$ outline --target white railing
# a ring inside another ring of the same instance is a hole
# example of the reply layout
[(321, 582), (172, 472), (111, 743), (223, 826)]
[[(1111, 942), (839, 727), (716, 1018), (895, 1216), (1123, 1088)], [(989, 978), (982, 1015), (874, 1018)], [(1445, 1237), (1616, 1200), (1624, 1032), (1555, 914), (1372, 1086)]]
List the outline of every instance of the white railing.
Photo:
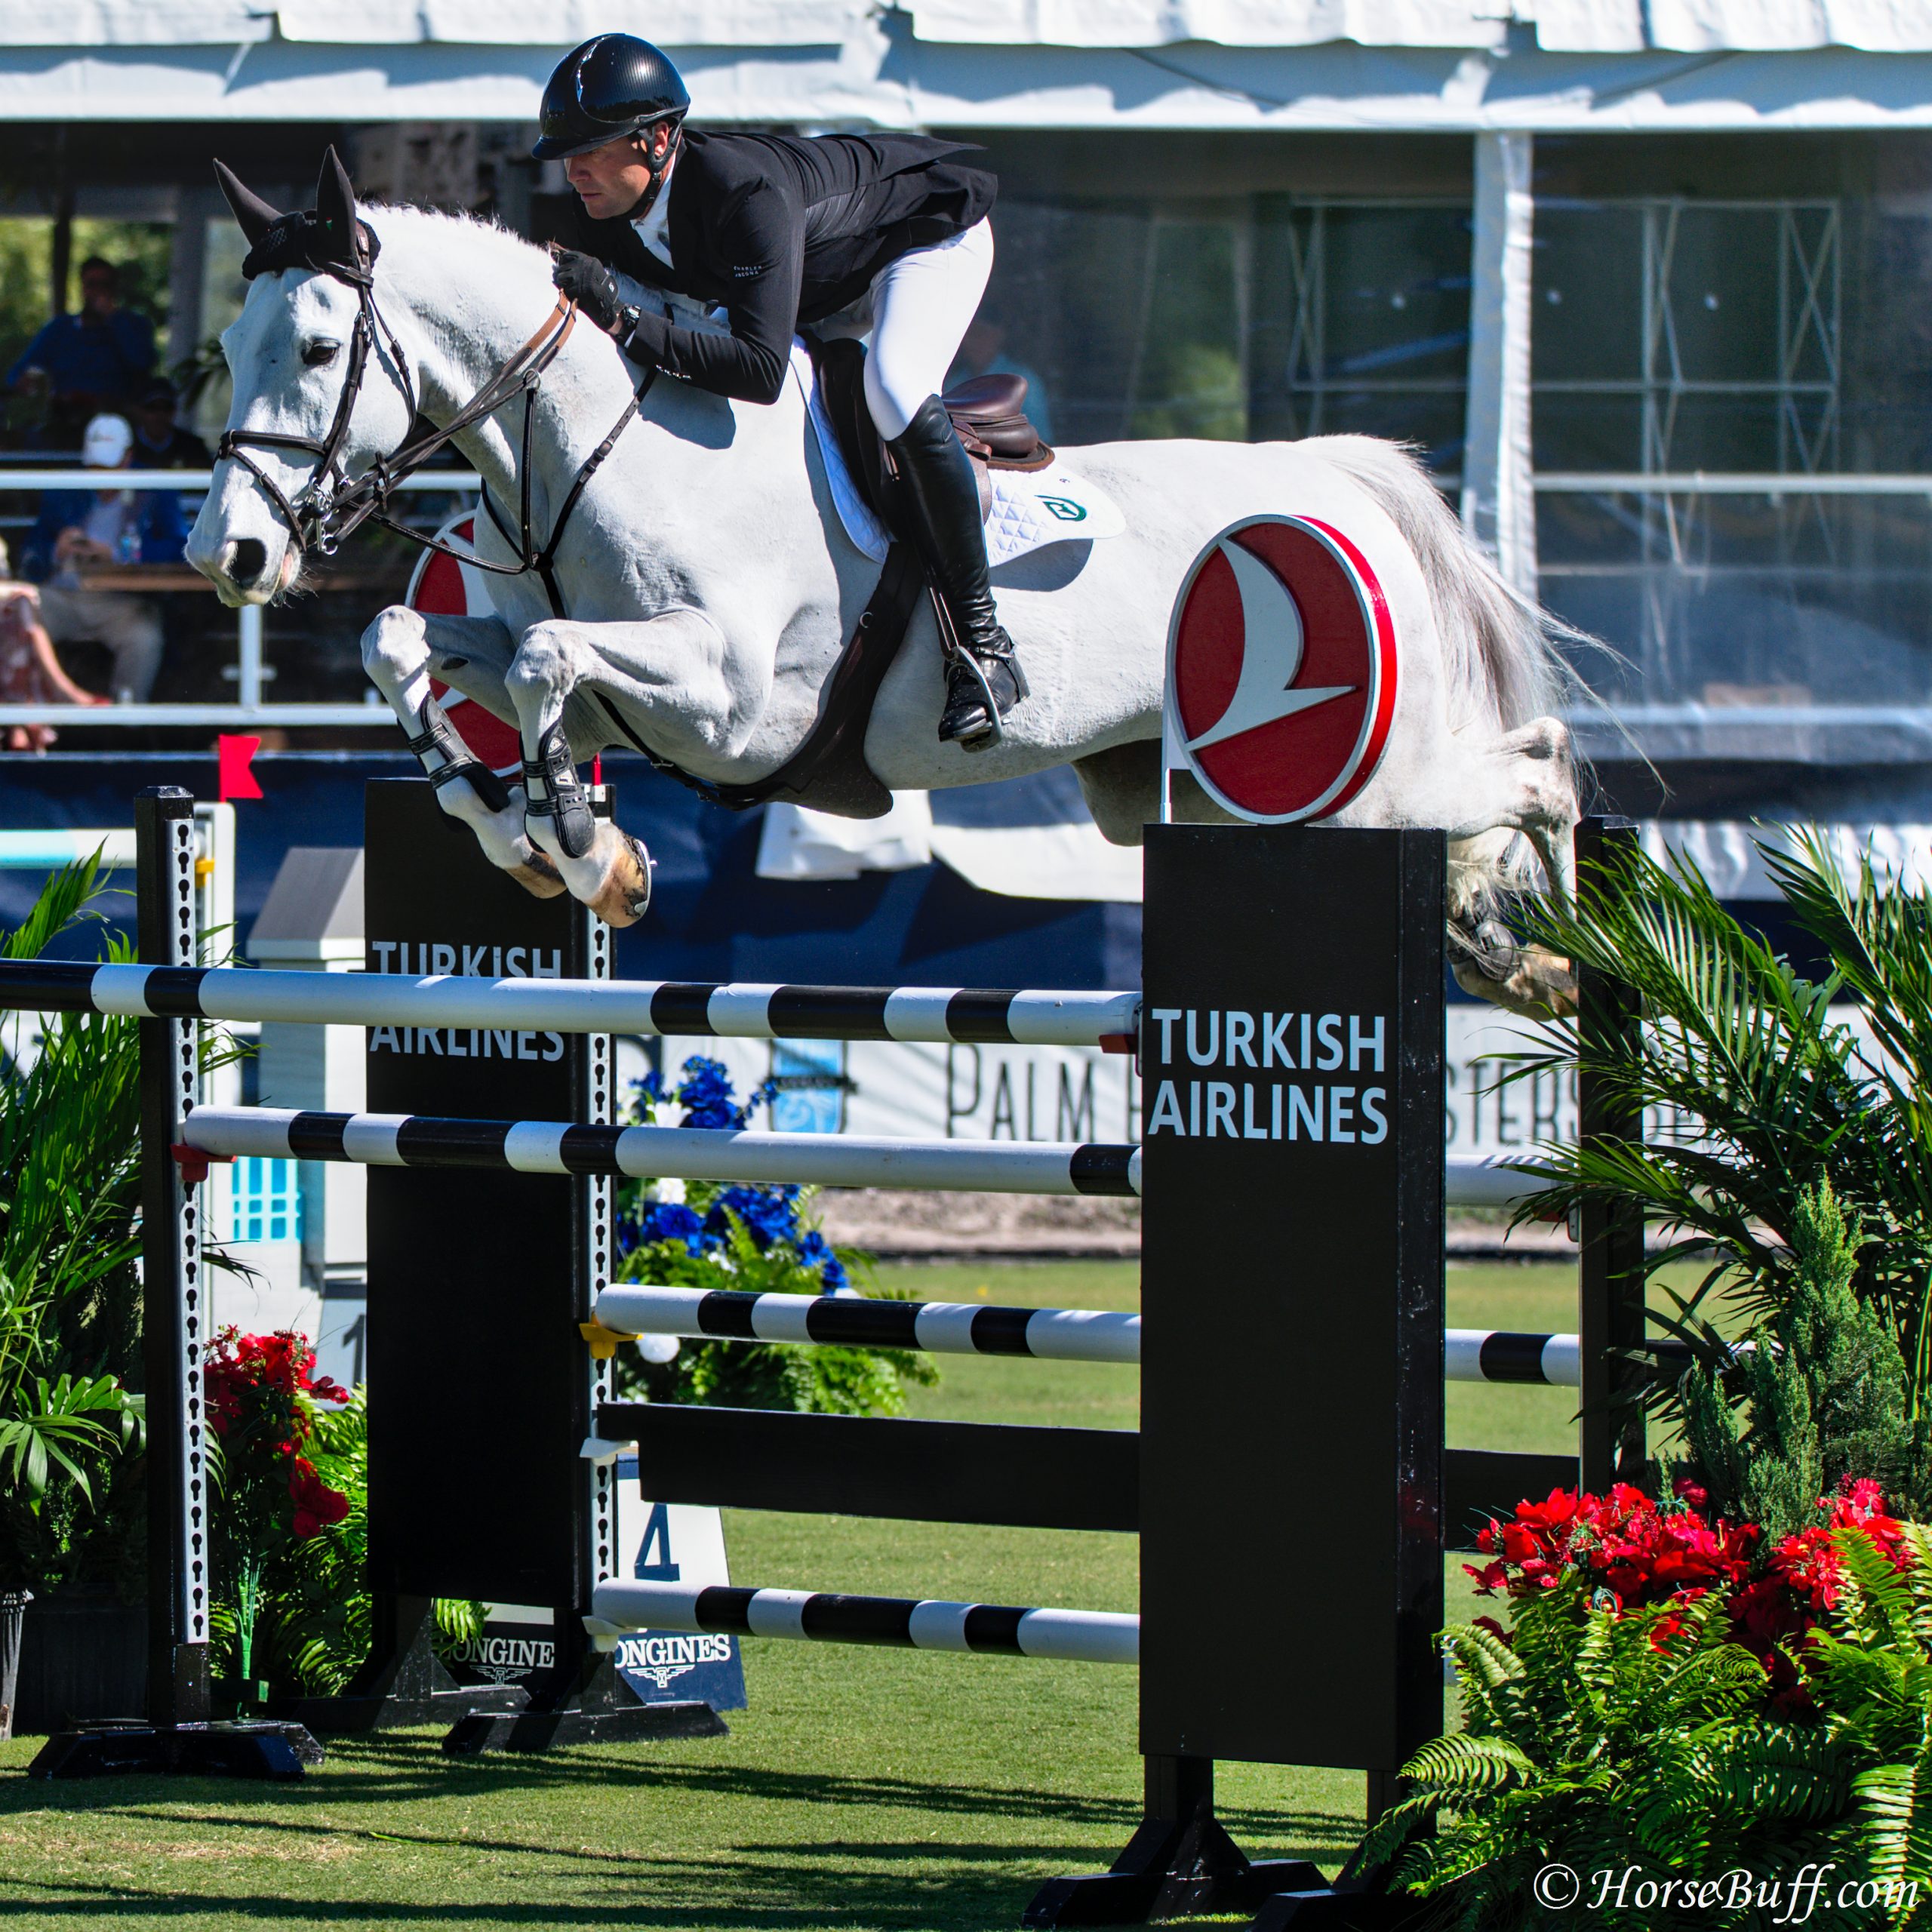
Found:
[[(368, 725), (386, 722), (389, 715), (373, 688), (357, 703), (269, 703), (263, 693), (273, 673), (264, 666), (263, 606), (249, 605), (236, 611), (235, 700), (231, 703), (144, 703), (88, 709), (37, 704), (0, 704), (0, 727), (34, 723), (128, 729), (158, 727)], [(131, 469), (107, 472), (76, 466), (0, 465), (0, 492), (97, 489), (171, 490), (186, 497), (203, 494), (212, 486), (212, 470)], [(481, 488), (481, 478), (469, 470), (429, 470), (400, 479), (395, 487), (401, 492), (473, 496)]]
[(1751, 495), (1779, 498), (1788, 496), (1923, 496), (1932, 499), (1932, 475), (1875, 472), (1796, 474), (1754, 472), (1540, 472), (1534, 475), (1534, 488), (1539, 493), (1560, 494)]
[[(1797, 739), (1824, 729), (1885, 733), (1919, 744), (1932, 743), (1932, 708), (1914, 703), (1734, 706), (1685, 701), (1615, 704), (1608, 714), (1590, 708), (1571, 714), (1569, 722), (1582, 734), (1604, 737), (1593, 755), (1618, 749), (1605, 732), (1639, 734), (1647, 750), (1662, 753), (1674, 732), (1683, 745), (1711, 749), (1713, 733), (1721, 737), (1727, 755), (1786, 756)], [(1760, 497), (1778, 504), (1791, 499), (1923, 498), (1932, 503), (1932, 475), (1891, 472), (1545, 472), (1534, 475), (1537, 494), (1567, 497)], [(1661, 555), (1628, 565), (1592, 565), (1577, 574), (1594, 575), (1650, 572), (1669, 567), (1670, 558)], [(1546, 574), (1567, 574), (1559, 564)]]

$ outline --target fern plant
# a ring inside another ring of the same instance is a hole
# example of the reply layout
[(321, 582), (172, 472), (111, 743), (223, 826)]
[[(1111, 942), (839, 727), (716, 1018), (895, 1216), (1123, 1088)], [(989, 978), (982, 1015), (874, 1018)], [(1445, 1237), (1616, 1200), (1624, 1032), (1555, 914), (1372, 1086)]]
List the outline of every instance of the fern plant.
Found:
[[(1574, 1576), (1519, 1605), (1512, 1644), (1481, 1625), (1453, 1631), (1448, 1642), (1464, 1700), (1466, 1730), (1427, 1745), (1404, 1768), (1410, 1794), (1380, 1820), (1363, 1847), (1369, 1859), (1394, 1859), (1393, 1883), (1438, 1904), (1437, 1922), (1462, 1932), (1500, 1932), (1540, 1923), (1536, 1875), (1554, 1863), (1583, 1875), (1631, 1870), (1655, 1882), (1742, 1868), (1766, 1879), (1795, 1873), (1823, 1841), (1823, 1827), (1844, 1810), (1856, 1767), (1851, 1752), (1827, 1730), (1769, 1721), (1761, 1715), (1766, 1676), (1757, 1659), (1731, 1640), (1720, 1594), (1633, 1611), (1592, 1607), (1586, 1582)], [(1654, 1892), (1645, 1903), (1592, 1911), (1595, 1923), (1645, 1931), (1734, 1923), (1707, 1911), (1659, 1912)]]
[(1859, 1863), (1880, 1881), (1896, 1888), (1915, 1885), (1923, 1908), (1900, 1923), (1932, 1923), (1932, 1534), (1920, 1524), (1903, 1531), (1908, 1561), (1899, 1568), (1859, 1532), (1844, 1531), (1832, 1540), (1840, 1564), (1835, 1628), (1814, 1638), (1808, 1662), (1815, 1696), (1836, 1715), (1834, 1726), (1844, 1744), (1866, 1762), (1852, 1782), (1856, 1810), (1849, 1832)]
[[(1423, 1903), (1417, 1926), (1496, 1932), (1545, 1923), (1542, 1906), (1589, 1909), (1590, 1921), (1629, 1932), (1681, 1932), (1794, 1922), (1807, 1869), (1831, 1868), (1834, 1925), (1862, 1928), (1932, 1926), (1932, 1530), (1909, 1524), (1884, 1543), (1860, 1527), (1811, 1532), (1829, 1555), (1829, 1610), (1802, 1646), (1810, 1721), (1786, 1721), (1774, 1709), (1764, 1666), (1731, 1635), (1740, 1598), (1716, 1589), (1640, 1609), (1623, 1609), (1578, 1572), (1517, 1602), (1511, 1632), (1485, 1623), (1447, 1633), (1463, 1704), (1463, 1730), (1426, 1745), (1404, 1769), (1407, 1791), (1364, 1840), (1361, 1858)], [(1567, 1866), (1586, 1889), (1579, 1899), (1537, 1898), (1536, 1878), (1550, 1866)], [(1684, 1890), (1685, 1880), (1721, 1881), (1713, 1892)]]

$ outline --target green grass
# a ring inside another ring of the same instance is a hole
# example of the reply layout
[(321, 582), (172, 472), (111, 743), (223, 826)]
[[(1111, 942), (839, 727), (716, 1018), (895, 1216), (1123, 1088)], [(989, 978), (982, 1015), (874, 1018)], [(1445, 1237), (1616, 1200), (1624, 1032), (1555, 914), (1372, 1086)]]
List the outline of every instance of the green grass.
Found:
[[(1139, 1818), (1134, 1673), (1097, 1667), (755, 1641), (745, 1647), (751, 1709), (731, 1716), (729, 1738), (686, 1744), (583, 1749), (534, 1760), (448, 1761), (426, 1732), (332, 1744), (325, 1766), (287, 1790), (213, 1780), (118, 1780), (51, 1788), (23, 1776), (35, 1740), (0, 1745), (0, 1922), (23, 1927), (162, 1927), (211, 1932), (246, 1925), (483, 1932), (484, 1928), (700, 1927), (702, 1932), (949, 1932), (1014, 1926), (1031, 1891), (1048, 1875), (1105, 1867)], [(731, 1513), (726, 1525), (734, 1577), (745, 1583), (1131, 1609), (1136, 1557), (1131, 1537)], [(970, 1420), (1134, 1426), (1136, 1372), (1107, 1366), (949, 1358), (939, 1387), (915, 1392), (914, 1414)], [(1220, 1813), (1251, 1852), (1337, 1863), (1359, 1832), (1363, 1781), (1357, 1774), (1227, 1764), (1217, 1771)], [(880, 1284), (925, 1297), (1103, 1307), (1135, 1304), (1131, 1263), (884, 1269)], [(1450, 1275), (1451, 1323), (1532, 1329), (1574, 1327), (1574, 1266), (1457, 1267)], [(1466, 1446), (1561, 1450), (1574, 1445), (1571, 1391), (1459, 1385), (1449, 1389), (1450, 1440)], [(1454, 1558), (1447, 1564), (1452, 1618), (1475, 1607)]]

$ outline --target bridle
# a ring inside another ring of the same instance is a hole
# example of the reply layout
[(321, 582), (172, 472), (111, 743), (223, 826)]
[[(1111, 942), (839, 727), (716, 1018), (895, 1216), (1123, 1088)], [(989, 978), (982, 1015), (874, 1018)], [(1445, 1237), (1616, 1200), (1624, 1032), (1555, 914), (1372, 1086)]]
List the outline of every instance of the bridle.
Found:
[[(417, 390), (400, 343), (374, 303), (372, 268), (333, 264), (324, 271), (356, 289), (358, 303), (343, 388), (329, 430), (321, 437), (244, 428), (223, 432), (215, 458), (236, 461), (260, 483), (298, 546), (328, 557), (362, 523), (371, 521), (420, 546), (494, 575), (538, 575), (554, 615), (565, 614), (555, 571), (555, 555), (571, 516), (588, 483), (633, 417), (656, 372), (648, 373), (608, 435), (578, 469), (546, 540), (539, 547), (531, 530), (531, 445), (535, 405), (543, 377), (574, 331), (579, 310), (562, 295), (543, 324), (448, 423), (378, 457), (352, 481), (343, 472), (340, 458), (366, 377), (372, 348), (380, 343), (413, 424), (420, 414)], [(519, 461), (519, 518), (514, 538), (485, 488), (481, 500), (493, 525), (517, 552), (515, 563), (498, 563), (408, 527), (391, 507), (395, 487), (465, 431), (520, 395), (524, 398)], [(292, 450), (313, 458), (310, 475), (291, 498), (250, 451), (255, 449)]]

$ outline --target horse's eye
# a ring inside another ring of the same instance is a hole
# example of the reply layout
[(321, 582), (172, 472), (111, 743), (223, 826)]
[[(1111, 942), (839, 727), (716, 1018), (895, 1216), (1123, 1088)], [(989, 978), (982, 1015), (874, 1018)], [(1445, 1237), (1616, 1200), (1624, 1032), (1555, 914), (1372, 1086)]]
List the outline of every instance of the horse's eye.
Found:
[(306, 365), (312, 367), (325, 366), (333, 362), (338, 353), (340, 345), (332, 341), (316, 339), (306, 344), (303, 351), (303, 359)]

